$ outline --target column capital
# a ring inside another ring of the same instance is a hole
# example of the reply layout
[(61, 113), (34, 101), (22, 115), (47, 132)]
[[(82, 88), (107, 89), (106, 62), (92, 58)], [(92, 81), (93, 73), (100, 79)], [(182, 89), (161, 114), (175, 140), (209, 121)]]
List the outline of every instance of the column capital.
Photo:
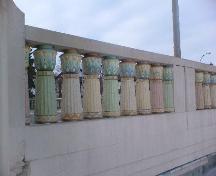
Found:
[(120, 76), (123, 77), (135, 77), (135, 70), (136, 62), (130, 61), (122, 61), (120, 64)]
[(101, 71), (102, 59), (98, 54), (94, 53), (88, 53), (88, 55), (87, 53), (83, 59), (83, 71), (85, 75), (96, 75), (100, 74)]
[(198, 83), (202, 83), (204, 80), (204, 73), (202, 72), (196, 72), (195, 75), (195, 82)]
[(211, 77), (210, 73), (206, 72), (204, 74), (204, 78), (203, 83), (206, 84), (210, 84), (211, 82)]
[(149, 79), (150, 75), (150, 71), (151, 65), (150, 64), (140, 63), (136, 65), (136, 74), (137, 78), (142, 79)]
[(105, 56), (103, 62), (103, 71), (105, 76), (117, 76), (119, 73), (119, 62), (120, 62), (118, 58), (114, 56)]
[(162, 80), (163, 78), (163, 66), (161, 65), (153, 65), (151, 68), (150, 79), (157, 80)]
[(212, 74), (210, 77), (211, 79), (211, 84), (216, 84), (216, 74)]
[(36, 50), (35, 50), (33, 54), (34, 54), (35, 60), (35, 65), (37, 70), (47, 71), (51, 71), (55, 68), (56, 60), (56, 54), (57, 54), (56, 50), (54, 50), (53, 46), (49, 45), (39, 45)]
[(172, 81), (174, 79), (173, 74), (173, 67), (171, 66), (164, 66), (163, 71), (163, 80), (168, 81)]
[(72, 49), (68, 49), (70, 50), (66, 50), (63, 52), (65, 53), (60, 56), (61, 60), (61, 65), (63, 74), (64, 73), (69, 73), (76, 74), (80, 73), (80, 69), (82, 56), (76, 51), (78, 50)]

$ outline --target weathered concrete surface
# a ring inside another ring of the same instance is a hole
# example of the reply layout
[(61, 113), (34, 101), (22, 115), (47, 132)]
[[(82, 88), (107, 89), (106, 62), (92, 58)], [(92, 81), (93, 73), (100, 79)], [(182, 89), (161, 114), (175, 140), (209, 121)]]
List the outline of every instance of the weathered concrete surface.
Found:
[(61, 124), (34, 126), (26, 127), (26, 159), (30, 162), (31, 176), (49, 176), (53, 175), (72, 176), (111, 176), (125, 176), (129, 175), (133, 176), (144, 175), (152, 176), (173, 168), (179, 166), (216, 151), (216, 136), (215, 132), (216, 128), (216, 110), (199, 111), (165, 114), (141, 116), (112, 119), (95, 120)]
[(5, 176), (14, 175), (19, 172), (21, 167), (16, 167), (21, 165), (24, 155), (24, 88), (24, 45), (24, 15), (15, 5), (12, 0), (0, 0), (0, 175)]

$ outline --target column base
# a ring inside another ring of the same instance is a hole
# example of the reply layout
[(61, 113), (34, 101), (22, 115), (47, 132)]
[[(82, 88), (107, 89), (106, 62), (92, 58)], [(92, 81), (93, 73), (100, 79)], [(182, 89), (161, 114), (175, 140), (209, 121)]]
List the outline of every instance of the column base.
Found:
[(141, 115), (151, 114), (151, 112), (152, 114), (151, 109), (140, 109), (142, 110), (138, 110), (138, 114)]
[(119, 117), (120, 116), (120, 112), (103, 112), (103, 116), (106, 117)]
[(102, 115), (102, 113), (100, 112), (84, 112), (83, 115), (85, 119), (92, 119), (103, 118)]
[(137, 111), (127, 111), (125, 110), (121, 112), (121, 116), (133, 116), (137, 115)]
[(59, 120), (57, 120), (57, 116), (36, 116), (36, 120), (35, 118), (36, 123), (55, 123)]
[(211, 109), (212, 108), (211, 105), (206, 105), (208, 106), (204, 106), (204, 109)]
[(164, 109), (152, 109), (152, 113), (164, 113)]
[(82, 114), (65, 114), (64, 116), (63, 114), (62, 120), (65, 121), (71, 121), (78, 120), (82, 120)]
[(203, 108), (197, 108), (197, 110), (204, 110), (204, 106)]
[(175, 111), (174, 107), (170, 108), (166, 108), (165, 107), (164, 112), (174, 112)]

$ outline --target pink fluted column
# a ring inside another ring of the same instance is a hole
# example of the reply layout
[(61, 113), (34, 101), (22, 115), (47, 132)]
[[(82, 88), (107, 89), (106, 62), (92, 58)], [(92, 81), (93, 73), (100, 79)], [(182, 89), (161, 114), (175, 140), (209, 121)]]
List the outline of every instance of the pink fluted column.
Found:
[(163, 87), (163, 67), (159, 65), (155, 65), (151, 67), (150, 87), (151, 102), (152, 110), (153, 113), (160, 113), (164, 112), (164, 104)]

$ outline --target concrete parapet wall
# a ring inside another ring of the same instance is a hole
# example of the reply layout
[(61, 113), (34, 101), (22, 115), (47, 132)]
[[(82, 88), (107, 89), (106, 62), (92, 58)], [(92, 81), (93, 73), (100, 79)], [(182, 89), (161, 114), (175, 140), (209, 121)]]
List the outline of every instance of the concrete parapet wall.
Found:
[(216, 137), (215, 133), (216, 127), (216, 110), (205, 110), (198, 111), (153, 115), (131, 117), (124, 118), (95, 120), (58, 124), (50, 125), (32, 126), (26, 127), (26, 134), (25, 138), (26, 142), (26, 160), (30, 162), (31, 176), (47, 176), (51, 175), (78, 176), (124, 176), (128, 175), (135, 176), (141, 175), (152, 176), (207, 155), (216, 151)]

